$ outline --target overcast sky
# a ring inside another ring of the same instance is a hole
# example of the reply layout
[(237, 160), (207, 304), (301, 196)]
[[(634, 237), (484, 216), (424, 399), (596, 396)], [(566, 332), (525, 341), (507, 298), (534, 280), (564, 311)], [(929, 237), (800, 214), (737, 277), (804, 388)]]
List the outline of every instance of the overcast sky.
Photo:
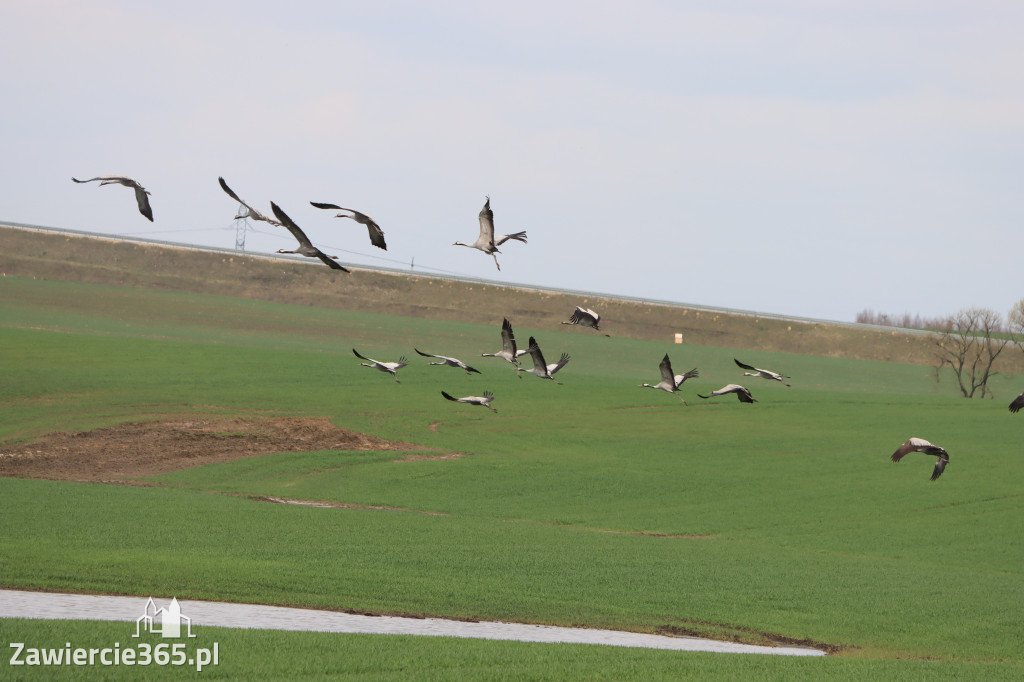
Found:
[[(381, 265), (525, 283), (849, 322), (860, 310), (940, 316), (974, 304), (1005, 314), (1024, 294), (1020, 276), (1024, 239), (1024, 3), (980, 0), (855, 0), (547, 2), (191, 1), (163, 2), (0, 0), (0, 220), (233, 248), (235, 203), (220, 190), (217, 176), (267, 214), (275, 201), (324, 249), (351, 264)], [(503, 245), (499, 272), (490, 256), (451, 243), (475, 240), (485, 195), (490, 195), (498, 233), (527, 230), (530, 242)], [(309, 206), (311, 200), (356, 208), (374, 217), (387, 234), (388, 252), (370, 247), (364, 227)], [(152, 193), (154, 224), (139, 215), (130, 189), (70, 182), (103, 174), (132, 175)], [(266, 252), (294, 246), (283, 229), (256, 222), (246, 250)]]

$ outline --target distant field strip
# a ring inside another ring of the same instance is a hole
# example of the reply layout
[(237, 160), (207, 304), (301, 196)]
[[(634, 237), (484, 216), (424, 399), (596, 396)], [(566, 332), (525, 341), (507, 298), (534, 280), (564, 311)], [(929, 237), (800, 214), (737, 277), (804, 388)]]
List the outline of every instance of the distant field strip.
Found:
[[(586, 298), (596, 297), (610, 300), (687, 309), (709, 313), (735, 315), (799, 323), (838, 326), (860, 329), (923, 335), (933, 333), (925, 330), (795, 316), (721, 307), (714, 307), (684, 302), (619, 295), (521, 283), (515, 283), (435, 272), (427, 273), (418, 273), (412, 270), (360, 264), (352, 264), (358, 269), (414, 277), (421, 277), (508, 288), (542, 293), (578, 296)], [(61, 228), (0, 221), (0, 228), (10, 228), (106, 239), (222, 254), (239, 255), (238, 250), (131, 236), (123, 236)], [(320, 266), (301, 257), (244, 251), (244, 256), (268, 260), (283, 260), (315, 266)], [(425, 270), (433, 270), (426, 266), (419, 266)]]
[[(768, 647), (686, 637), (677, 637), (596, 629), (573, 628), (498, 622), (471, 622), (441, 619), (365, 615), (270, 606), (180, 600), (181, 612), (189, 616), (193, 625), (239, 628), (346, 633), (437, 636), (548, 643), (571, 643), (691, 651), (799, 656), (824, 656), (824, 652), (804, 647)], [(133, 622), (143, 613), (146, 597), (134, 597), (60, 594), (2, 590), (0, 594), (0, 617), (10, 618), (107, 620)]]

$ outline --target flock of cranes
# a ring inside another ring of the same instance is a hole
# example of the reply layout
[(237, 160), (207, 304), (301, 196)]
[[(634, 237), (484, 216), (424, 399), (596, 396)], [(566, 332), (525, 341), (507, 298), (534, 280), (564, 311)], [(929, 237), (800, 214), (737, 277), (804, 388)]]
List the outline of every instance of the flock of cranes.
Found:
[[(279, 249), (277, 253), (298, 255), (319, 259), (331, 268), (345, 272), (351, 272), (337, 262), (338, 256), (329, 256), (314, 245), (302, 229), (275, 203), (271, 201), (271, 208), (276, 220), (271, 218), (240, 198), (228, 185), (222, 176), (217, 179), (224, 192), (244, 208), (235, 219), (247, 218), (286, 228), (298, 242), (298, 248), (291, 250)], [(527, 243), (527, 235), (525, 231), (502, 235), (494, 235), (493, 211), (490, 207), (490, 197), (487, 195), (485, 204), (479, 214), (479, 235), (473, 243), (457, 241), (452, 244), (473, 248), (493, 257), (497, 270), (501, 269), (497, 259), (498, 247), (510, 240)], [(310, 201), (311, 206), (320, 209), (342, 211), (335, 216), (350, 219), (367, 227), (370, 241), (372, 245), (383, 250), (387, 250), (384, 232), (374, 220), (362, 212), (330, 203)], [(85, 180), (71, 179), (77, 183), (100, 181), (99, 185), (118, 184), (133, 188), (140, 213), (152, 222), (154, 218), (149, 199), (150, 193), (137, 181), (127, 176), (115, 175), (104, 175)]]
[[(514, 365), (519, 378), (526, 372), (561, 385), (553, 376), (570, 361), (570, 356), (563, 352), (557, 363), (547, 364), (537, 341), (531, 335), (527, 349), (519, 351), (510, 321), (505, 317), (501, 326), (502, 349), (493, 353), (480, 353), (481, 357), (498, 357)], [(911, 437), (891, 455), (891, 461), (898, 462), (907, 454), (918, 453), (936, 456), (937, 460), (930, 481), (936, 481), (949, 463), (949, 456), (945, 449), (921, 438)], [(693, 368), (681, 374), (675, 374), (667, 352), (659, 364), (661, 379), (657, 384), (641, 383), (641, 387), (657, 389), (673, 394), (685, 405), (686, 401), (679, 393), (682, 385), (688, 380), (699, 376), (698, 368)], [(758, 402), (746, 387), (731, 383), (706, 395), (697, 394), (702, 400), (735, 393), (740, 403), (751, 404)], [(361, 365), (391, 374), (398, 383), (397, 371), (409, 363), (404, 356), (396, 362), (383, 362), (366, 357), (353, 348), (355, 356), (365, 361)], [(499, 412), (492, 404), (495, 395), (490, 391), (484, 391), (482, 396), (454, 397), (442, 389), (441, 396), (449, 401), (484, 407), (494, 413)], [(457, 358), (427, 353), (414, 348), (418, 355), (436, 360), (428, 364), (435, 366), (447, 366), (462, 369), (467, 375), (481, 372)], [(735, 365), (748, 371), (744, 375), (780, 382), (789, 387), (784, 380), (791, 377), (773, 371), (755, 367), (734, 359)], [(582, 309), (577, 306), (570, 320), (561, 324), (580, 324)], [(1024, 407), (1024, 392), (1009, 407), (1014, 413)], [(528, 368), (520, 366), (520, 358), (530, 354), (533, 366)], [(586, 325), (597, 329), (596, 321), (600, 316), (587, 309), (595, 324)]]
[[(567, 364), (571, 359), (568, 353), (562, 353), (558, 362), (547, 365), (538, 343), (534, 337), (530, 337), (528, 349), (518, 350), (511, 324), (506, 317), (503, 321), (501, 334), (504, 348), (496, 353), (482, 353), (480, 357), (498, 357), (506, 360), (514, 365), (518, 378), (522, 378), (521, 372), (529, 373), (542, 379), (547, 379), (561, 385), (553, 376)], [(361, 365), (391, 374), (398, 383), (397, 371), (408, 364), (407, 358), (403, 357), (396, 362), (383, 362), (364, 356), (353, 348), (353, 352), (359, 359), (366, 360)], [(418, 355), (436, 360), (428, 364), (432, 366), (447, 366), (462, 369), (468, 375), (482, 373), (457, 358), (424, 352), (414, 348)], [(485, 393), (483, 398), (472, 396), (460, 399), (452, 398), (442, 391), (443, 395), (450, 400), (485, 406), (496, 412), (490, 403), (493, 399), (493, 393)], [(525, 355), (531, 355), (533, 367), (523, 367), (519, 359)]]
[[(518, 349), (510, 321), (505, 317), (501, 329), (502, 349), (493, 353), (482, 353), (480, 357), (498, 357), (514, 365), (519, 378), (525, 372), (561, 385), (554, 377), (570, 360), (568, 353), (562, 353), (558, 362), (548, 364), (535, 338), (530, 336), (528, 347), (522, 350)], [(329, 255), (317, 248), (298, 225), (273, 201), (270, 205), (276, 221), (240, 198), (228, 185), (222, 176), (217, 179), (224, 192), (242, 207), (236, 218), (249, 218), (287, 229), (299, 244), (294, 250), (279, 249), (276, 253), (295, 254), (318, 259), (332, 269), (351, 272), (336, 261), (339, 257)], [(497, 259), (498, 247), (511, 240), (527, 243), (526, 231), (496, 236), (490, 200), (488, 195), (479, 215), (479, 235), (473, 243), (457, 241), (452, 244), (475, 249), (493, 257), (497, 270), (501, 269)], [(891, 455), (892, 462), (899, 462), (906, 454), (919, 453), (938, 457), (930, 480), (937, 480), (949, 462), (949, 456), (945, 449), (920, 438), (911, 437)], [(387, 251), (383, 230), (374, 220), (362, 212), (335, 204), (310, 201), (311, 206), (319, 209), (341, 211), (334, 217), (347, 218), (367, 227), (371, 245)], [(152, 194), (131, 177), (119, 175), (103, 175), (84, 180), (72, 177), (73, 182), (82, 184), (97, 181), (101, 185), (119, 184), (133, 189), (139, 212), (150, 221), (154, 220), (149, 198)], [(655, 384), (642, 383), (641, 387), (657, 389), (673, 394), (685, 405), (686, 401), (679, 393), (684, 382), (699, 375), (696, 367), (682, 374), (675, 374), (667, 353), (659, 364), (661, 380)], [(364, 362), (359, 364), (390, 374), (398, 384), (398, 370), (408, 365), (408, 359), (403, 356), (396, 362), (383, 362), (364, 356), (353, 348), (353, 354)], [(591, 309), (576, 306), (569, 319), (560, 324), (584, 326), (600, 332), (600, 315)], [(702, 400), (735, 393), (740, 402), (751, 404), (757, 401), (746, 387), (731, 383), (706, 395), (697, 394)], [(777, 381), (789, 387), (788, 376), (744, 363), (734, 358), (735, 365), (745, 370), (744, 375)], [(481, 406), (498, 413), (492, 405), (494, 394), (486, 390), (482, 396), (453, 397), (442, 389), (441, 396), (450, 401)], [(414, 348), (416, 354), (437, 360), (428, 364), (462, 368), (468, 375), (481, 372), (456, 358), (426, 353)], [(1024, 391), (1009, 404), (1009, 412), (1017, 414), (1024, 406)], [(526, 355), (531, 355), (532, 367), (523, 367), (519, 359)]]
[[(557, 363), (547, 364), (537, 341), (531, 335), (527, 350), (518, 350), (511, 322), (505, 317), (501, 327), (502, 349), (494, 353), (481, 353), (480, 357), (498, 357), (514, 365), (519, 379), (523, 371), (561, 385), (553, 376), (569, 362), (570, 356), (563, 352)], [(899, 462), (906, 454), (919, 453), (936, 456), (937, 460), (930, 481), (936, 481), (949, 463), (949, 456), (945, 449), (921, 438), (911, 437), (891, 455), (891, 462)], [(685, 405), (686, 401), (679, 393), (682, 385), (688, 380), (699, 376), (698, 368), (693, 368), (681, 374), (675, 374), (667, 352), (659, 364), (661, 381), (656, 384), (642, 383), (641, 387), (657, 389), (673, 394)], [(408, 358), (402, 357), (396, 362), (383, 362), (366, 357), (353, 348), (355, 356), (365, 361), (361, 365), (391, 374), (398, 383), (397, 370), (408, 365)], [(750, 404), (758, 402), (747, 388), (738, 384), (729, 384), (706, 395), (697, 394), (702, 400), (735, 393), (740, 402)], [(450, 401), (484, 407), (494, 413), (499, 412), (492, 404), (495, 395), (490, 391), (484, 391), (482, 396), (468, 396), (457, 398), (441, 389), (441, 396)], [(427, 353), (414, 348), (415, 352), (421, 356), (438, 360), (429, 364), (433, 366), (446, 366), (463, 369), (467, 375), (481, 372), (457, 358)], [(789, 387), (784, 380), (790, 377), (773, 371), (754, 367), (734, 358), (736, 366), (748, 370), (744, 375), (780, 382)], [(1012, 413), (1024, 408), (1024, 392), (1009, 405)], [(528, 354), (532, 357), (533, 368), (522, 368), (519, 358)], [(579, 324), (581, 307), (576, 307), (571, 320), (561, 324)], [(592, 311), (586, 310), (596, 322), (599, 316)], [(597, 329), (597, 324), (586, 325)]]
[[(502, 349), (493, 353), (481, 353), (480, 356), (501, 358), (514, 365), (518, 379), (525, 372), (561, 385), (554, 377), (572, 359), (568, 353), (563, 352), (557, 362), (548, 364), (535, 337), (530, 336), (527, 349), (519, 350), (512, 326), (508, 319), (504, 317), (501, 329)], [(678, 393), (683, 382), (700, 375), (696, 367), (682, 374), (674, 374), (668, 354), (666, 354), (659, 365), (662, 380), (656, 384), (642, 383), (641, 387), (653, 388), (676, 394), (682, 403), (687, 403)], [(364, 361), (361, 365), (391, 374), (398, 383), (397, 371), (408, 364), (407, 358), (402, 357), (396, 362), (385, 362), (366, 357), (353, 348), (354, 355)], [(458, 358), (428, 353), (413, 348), (418, 355), (436, 360), (428, 364), (435, 366), (448, 366), (463, 369), (467, 375), (482, 373)], [(697, 395), (705, 399), (735, 393), (741, 403), (757, 403), (747, 388), (736, 384), (729, 384), (707, 395)], [(498, 411), (490, 404), (494, 398), (493, 393), (485, 393), (484, 397), (472, 396), (456, 399), (442, 391), (444, 397), (453, 401), (484, 406), (493, 411)], [(767, 370), (760, 370), (746, 375), (782, 380), (783, 375)], [(561, 324), (579, 324), (583, 309), (577, 306), (569, 321)], [(590, 309), (585, 311), (596, 323), (587, 325), (597, 330), (596, 320), (600, 317)], [(519, 359), (526, 355), (531, 356), (532, 367), (524, 367)], [(734, 360), (740, 367), (754, 369), (748, 365)]]

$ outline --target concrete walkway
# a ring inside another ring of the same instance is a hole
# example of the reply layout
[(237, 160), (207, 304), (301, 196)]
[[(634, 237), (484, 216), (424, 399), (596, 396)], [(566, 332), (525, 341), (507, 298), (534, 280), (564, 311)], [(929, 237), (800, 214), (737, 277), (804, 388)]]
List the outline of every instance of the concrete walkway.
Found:
[[(616, 631), (494, 622), (467, 622), (439, 619), (357, 615), (328, 611), (244, 604), (180, 600), (181, 614), (190, 618), (193, 629), (204, 626), (301, 631), (439, 636), (554, 643), (576, 643), (691, 651), (780, 655), (819, 656), (825, 653), (811, 648), (758, 646), (687, 637), (674, 637)], [(0, 590), (0, 618), (65, 619), (101, 620), (135, 622), (144, 614), (148, 597), (101, 596)], [(157, 608), (165, 607), (171, 599), (153, 598)]]

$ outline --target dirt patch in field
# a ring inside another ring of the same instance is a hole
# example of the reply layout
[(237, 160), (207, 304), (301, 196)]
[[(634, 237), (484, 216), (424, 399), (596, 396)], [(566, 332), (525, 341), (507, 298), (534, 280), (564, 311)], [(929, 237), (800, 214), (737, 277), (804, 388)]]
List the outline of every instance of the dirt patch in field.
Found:
[(459, 452), (448, 452), (450, 453), (438, 454), (408, 454), (401, 458), (393, 461), (397, 462), (439, 461), (446, 461), (464, 458), (468, 454)]
[(277, 504), (323, 508), (350, 509), (363, 510), (407, 512), (427, 515), (444, 516), (449, 515), (445, 512), (441, 512), (390, 506), (370, 505), (314, 500), (307, 500), (260, 495), (253, 495), (249, 499)]
[(705, 621), (691, 621), (692, 627), (673, 625), (665, 625), (655, 629), (655, 634), (683, 637), (712, 638), (721, 641), (732, 641), (737, 643), (770, 646), (801, 647), (825, 652), (829, 654), (836, 654), (853, 647), (848, 647), (816, 641), (811, 639), (799, 639), (755, 629)]
[(26, 478), (96, 482), (123, 482), (215, 462), (223, 462), (277, 452), (308, 452), (324, 450), (421, 450), (423, 446), (397, 441), (391, 441), (337, 427), (324, 418), (258, 418), (235, 417), (130, 423), (83, 432), (64, 432), (49, 434), (32, 443), (0, 448), (0, 476)]

